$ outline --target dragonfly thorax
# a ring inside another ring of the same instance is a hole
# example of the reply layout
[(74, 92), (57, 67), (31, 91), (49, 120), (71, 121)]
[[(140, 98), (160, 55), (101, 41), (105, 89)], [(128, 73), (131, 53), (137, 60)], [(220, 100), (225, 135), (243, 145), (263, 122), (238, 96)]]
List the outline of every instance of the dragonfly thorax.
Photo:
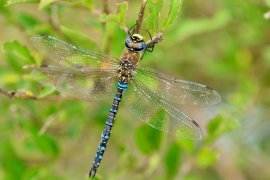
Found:
[(119, 63), (120, 66), (118, 70), (118, 80), (122, 83), (130, 83), (131, 80), (133, 76), (135, 68), (132, 63), (131, 63), (127, 60), (120, 60)]

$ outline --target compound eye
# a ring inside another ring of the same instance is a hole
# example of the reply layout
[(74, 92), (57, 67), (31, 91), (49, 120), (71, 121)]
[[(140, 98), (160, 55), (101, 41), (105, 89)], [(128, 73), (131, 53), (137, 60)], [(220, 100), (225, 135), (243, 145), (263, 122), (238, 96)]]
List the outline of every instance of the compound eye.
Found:
[(126, 37), (125, 44), (125, 45), (128, 49), (131, 48), (133, 43), (131, 39), (128, 37), (127, 39)]
[(139, 43), (137, 43), (133, 46), (133, 50), (136, 52), (144, 51), (146, 48), (146, 44), (143, 42)]

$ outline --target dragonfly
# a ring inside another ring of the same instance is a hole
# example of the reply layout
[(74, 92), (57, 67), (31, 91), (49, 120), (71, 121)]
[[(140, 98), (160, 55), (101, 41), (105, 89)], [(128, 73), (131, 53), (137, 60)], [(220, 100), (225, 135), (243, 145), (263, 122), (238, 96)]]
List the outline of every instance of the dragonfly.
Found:
[[(146, 44), (142, 35), (134, 33), (135, 25), (128, 30), (128, 35), (124, 42), (125, 47), (119, 59), (109, 55), (75, 46), (53, 37), (45, 34), (35, 35), (30, 38), (30, 42), (36, 49), (49, 58), (54, 61), (58, 65), (49, 65), (45, 64), (34, 68), (31, 73), (33, 78), (45, 86), (52, 86), (58, 91), (74, 97), (89, 100), (102, 100), (114, 97), (100, 140), (89, 175), (89, 177), (94, 178), (99, 167), (108, 143), (118, 110), (122, 100), (128, 110), (141, 120), (152, 127), (172, 135), (186, 139), (195, 140), (203, 140), (203, 132), (197, 123), (191, 118), (178, 109), (171, 105), (172, 103), (188, 105), (208, 106), (217, 104), (221, 102), (221, 97), (214, 89), (208, 86), (171, 77), (153, 69), (138, 65), (145, 51), (153, 52), (155, 42), (150, 46)], [(149, 32), (150, 40), (152, 38)]]

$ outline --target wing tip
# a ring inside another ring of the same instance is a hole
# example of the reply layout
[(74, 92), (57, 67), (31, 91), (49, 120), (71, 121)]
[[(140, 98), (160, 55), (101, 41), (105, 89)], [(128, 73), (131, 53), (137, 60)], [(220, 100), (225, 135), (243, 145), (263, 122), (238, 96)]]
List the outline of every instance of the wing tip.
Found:
[(205, 85), (205, 88), (211, 91), (212, 91), (216, 98), (215, 102), (214, 100), (213, 103), (210, 105), (215, 105), (221, 103), (222, 101), (222, 99), (220, 95), (216, 90), (209, 86)]
[(37, 35), (32, 35), (34, 36), (30, 37), (30, 42), (34, 42), (36, 40), (40, 38), (48, 37), (48, 35), (46, 34), (35, 34)]

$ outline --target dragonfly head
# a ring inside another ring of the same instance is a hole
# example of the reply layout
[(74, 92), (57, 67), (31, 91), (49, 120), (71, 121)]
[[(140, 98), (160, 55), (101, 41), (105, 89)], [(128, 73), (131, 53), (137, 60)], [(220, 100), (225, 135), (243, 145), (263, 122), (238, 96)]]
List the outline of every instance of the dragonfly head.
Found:
[(141, 52), (146, 50), (146, 48), (147, 48), (142, 36), (139, 34), (134, 34), (131, 36), (126, 38), (125, 43), (126, 48), (132, 51), (137, 52)]
[[(129, 37), (127, 37), (125, 41), (125, 45), (127, 49), (136, 52), (144, 52), (146, 50), (150, 52), (152, 52), (155, 44), (154, 42), (153, 45), (149, 46), (148, 47), (144, 41), (143, 36), (139, 34), (135, 34), (135, 26), (137, 26), (138, 21), (136, 21), (136, 24), (129, 29), (128, 32)], [(147, 31), (149, 35), (151, 40), (152, 40), (151, 34), (146, 30)], [(130, 31), (134, 30), (133, 31), (133, 32)]]

